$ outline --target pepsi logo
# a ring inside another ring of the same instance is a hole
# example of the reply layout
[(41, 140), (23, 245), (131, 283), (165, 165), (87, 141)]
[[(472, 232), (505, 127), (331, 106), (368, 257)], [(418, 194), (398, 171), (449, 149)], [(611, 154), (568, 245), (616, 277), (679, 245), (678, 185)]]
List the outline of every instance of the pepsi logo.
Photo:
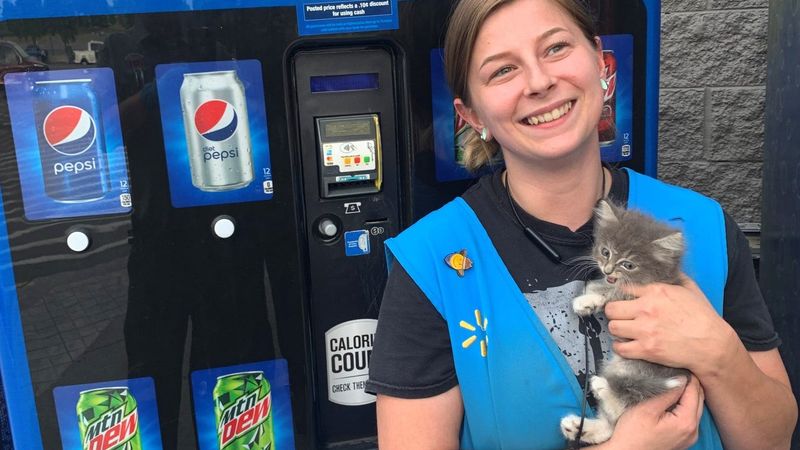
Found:
[(194, 121), (197, 132), (202, 135), (205, 139), (218, 142), (223, 141), (229, 138), (235, 133), (238, 123), (238, 119), (236, 111), (232, 105), (225, 101), (221, 100), (210, 100), (201, 104), (194, 113)]
[(70, 156), (78, 155), (86, 151), (94, 144), (96, 137), (96, 128), (94, 120), (88, 112), (78, 107), (72, 106), (61, 106), (52, 110), (45, 118), (43, 124), (43, 135), (49, 146), (59, 153)]

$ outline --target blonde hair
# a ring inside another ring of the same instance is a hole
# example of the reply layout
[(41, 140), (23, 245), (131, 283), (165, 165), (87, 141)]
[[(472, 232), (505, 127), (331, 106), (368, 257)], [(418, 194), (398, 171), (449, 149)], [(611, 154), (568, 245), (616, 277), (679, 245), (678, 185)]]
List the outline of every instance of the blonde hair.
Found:
[[(456, 5), (451, 15), (444, 43), (444, 59), (447, 82), (454, 97), (460, 98), (468, 107), (471, 103), (468, 90), (468, 76), (474, 45), (479, 31), (489, 16), (501, 7), (512, 3), (517, 0), (460, 0)], [(475, 171), (499, 158), (500, 154), (500, 146), (495, 140), (483, 141), (480, 137), (481, 130), (470, 129), (462, 139), (464, 148), (462, 165), (468, 170)], [(594, 39), (597, 34), (594, 20), (588, 6), (581, 0), (540, 0), (544, 1), (553, 1), (571, 17), (589, 41), (594, 43)]]

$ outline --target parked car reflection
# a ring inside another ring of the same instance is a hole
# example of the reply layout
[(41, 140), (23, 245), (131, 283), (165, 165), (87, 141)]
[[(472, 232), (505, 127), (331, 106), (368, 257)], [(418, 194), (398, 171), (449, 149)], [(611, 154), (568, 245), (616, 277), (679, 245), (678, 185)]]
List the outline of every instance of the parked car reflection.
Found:
[(35, 44), (30, 44), (25, 49), (25, 53), (26, 53), (33, 58), (44, 63), (47, 63), (48, 55), (46, 50), (42, 48)]
[(49, 70), (48, 65), (42, 62), (37, 60), (26, 53), (17, 43), (10, 41), (0, 41), (0, 84), (4, 83), (4, 78), (6, 73), (16, 72), (37, 71)]

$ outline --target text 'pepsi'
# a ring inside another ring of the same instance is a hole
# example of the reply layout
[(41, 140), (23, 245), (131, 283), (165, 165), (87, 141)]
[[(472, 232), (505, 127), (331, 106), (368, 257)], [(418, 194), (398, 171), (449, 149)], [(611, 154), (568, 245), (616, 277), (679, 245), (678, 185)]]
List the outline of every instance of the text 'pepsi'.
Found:
[(204, 191), (226, 191), (238, 189), (249, 185), (254, 177), (250, 129), (244, 87), (234, 70), (194, 73), (186, 73), (180, 88), (180, 97), (192, 183), (197, 188)]

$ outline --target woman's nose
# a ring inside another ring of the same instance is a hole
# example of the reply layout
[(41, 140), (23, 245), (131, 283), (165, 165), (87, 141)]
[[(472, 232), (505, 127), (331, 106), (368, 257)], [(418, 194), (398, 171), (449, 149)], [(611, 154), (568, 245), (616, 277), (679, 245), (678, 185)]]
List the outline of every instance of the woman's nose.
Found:
[(555, 79), (549, 71), (537, 62), (528, 65), (526, 83), (524, 94), (528, 96), (540, 95), (545, 93), (551, 89), (555, 83)]

